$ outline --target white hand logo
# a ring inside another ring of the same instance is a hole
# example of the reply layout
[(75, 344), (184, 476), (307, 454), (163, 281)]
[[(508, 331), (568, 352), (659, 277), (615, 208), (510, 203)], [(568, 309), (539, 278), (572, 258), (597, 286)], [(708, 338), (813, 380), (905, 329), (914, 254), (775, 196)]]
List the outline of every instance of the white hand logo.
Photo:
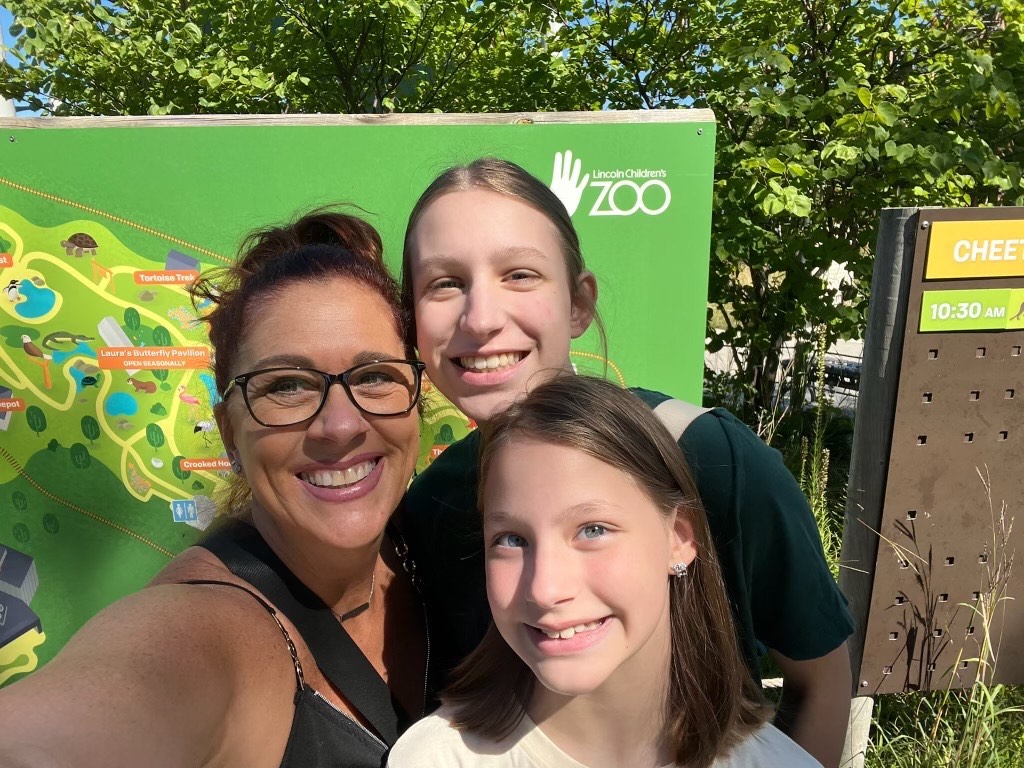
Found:
[(550, 186), (551, 191), (559, 198), (566, 208), (570, 216), (575, 213), (580, 203), (582, 195), (588, 184), (590, 177), (589, 172), (580, 181), (580, 175), (582, 168), (582, 162), (577, 158), (574, 163), (571, 150), (566, 150), (564, 154), (556, 151)]

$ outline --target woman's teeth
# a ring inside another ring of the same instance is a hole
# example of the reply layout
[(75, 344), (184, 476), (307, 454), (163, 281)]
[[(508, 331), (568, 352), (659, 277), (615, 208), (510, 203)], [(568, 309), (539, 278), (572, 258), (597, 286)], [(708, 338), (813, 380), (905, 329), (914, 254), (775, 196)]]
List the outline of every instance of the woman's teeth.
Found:
[(498, 370), (509, 367), (518, 363), (523, 357), (525, 353), (519, 352), (515, 352), (484, 356), (465, 356), (459, 358), (459, 362), (462, 367), (471, 370)]
[(319, 470), (312, 472), (303, 472), (299, 474), (300, 479), (318, 487), (328, 487), (335, 488), (351, 485), (367, 477), (377, 464), (377, 460), (371, 460), (340, 470)]
[(555, 639), (570, 639), (576, 634), (591, 631), (595, 629), (602, 624), (602, 621), (593, 621), (588, 623), (566, 628), (559, 631), (550, 631), (542, 629), (540, 631), (544, 633), (548, 638)]

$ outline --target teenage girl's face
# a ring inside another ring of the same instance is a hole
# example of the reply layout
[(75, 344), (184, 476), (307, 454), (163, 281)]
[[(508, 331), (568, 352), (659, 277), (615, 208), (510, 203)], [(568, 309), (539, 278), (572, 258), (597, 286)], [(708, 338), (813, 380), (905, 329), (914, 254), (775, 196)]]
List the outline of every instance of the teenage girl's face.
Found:
[(676, 512), (667, 517), (627, 474), (576, 449), (515, 437), (492, 458), (484, 495), (487, 592), (496, 627), (514, 651), (528, 664), (545, 690), (572, 697), (603, 690), (613, 696), (639, 692), (648, 694), (666, 679), (670, 655), (669, 584), (671, 563), (692, 561), (697, 553), (688, 521)]
[[(544, 214), (517, 200), (485, 189), (446, 193), (426, 208), (413, 231), (411, 267), (419, 353), (433, 384), (469, 417), (483, 424), (527, 389), (570, 367), (569, 342), (584, 333), (592, 317), (587, 307), (573, 307), (567, 268), (557, 230)], [(583, 291), (593, 291), (593, 277), (587, 273), (581, 278)]]

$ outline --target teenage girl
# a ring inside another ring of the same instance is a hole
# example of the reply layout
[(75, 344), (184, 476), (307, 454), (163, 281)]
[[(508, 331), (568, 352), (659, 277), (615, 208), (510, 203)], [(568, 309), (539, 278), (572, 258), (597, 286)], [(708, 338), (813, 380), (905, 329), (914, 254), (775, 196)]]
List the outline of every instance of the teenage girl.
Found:
[[(513, 163), (491, 157), (447, 170), (428, 187), (412, 210), (406, 234), (403, 261), (403, 303), (414, 316), (411, 336), (433, 384), (476, 423), (484, 426), (526, 391), (561, 372), (570, 371), (569, 343), (597, 321), (597, 283), (585, 266), (579, 239), (565, 207), (544, 183)], [(778, 455), (727, 411), (702, 409), (657, 392), (634, 390), (664, 422), (692, 467), (726, 585), (743, 656), (756, 680), (759, 658), (767, 650), (784, 675), (784, 689), (776, 724), (828, 767), (838, 764), (847, 724), (852, 685), (846, 641), (853, 628), (845, 603), (828, 569), (813, 516), (802, 493)], [(475, 431), (445, 451), (410, 487), (408, 535), (440, 626), (456, 651), (447, 661), (452, 667), (479, 643), (491, 621), (482, 580), (484, 549), (476, 500), (479, 436)]]
[(394, 747), (388, 763), (395, 768), (580, 767), (808, 768), (820, 764), (772, 725), (764, 725), (765, 712), (740, 652), (708, 525), (683, 456), (664, 427), (640, 399), (604, 380), (565, 374), (533, 389), (527, 397), (491, 419), (483, 429), (480, 498), (482, 510), (488, 598), (496, 627), (457, 670), (440, 711), (413, 726)]

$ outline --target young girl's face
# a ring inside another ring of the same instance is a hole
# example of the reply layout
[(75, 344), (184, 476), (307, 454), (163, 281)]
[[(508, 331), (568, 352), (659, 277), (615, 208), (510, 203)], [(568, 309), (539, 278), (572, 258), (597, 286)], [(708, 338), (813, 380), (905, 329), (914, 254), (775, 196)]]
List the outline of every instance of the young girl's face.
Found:
[[(411, 267), (419, 353), (431, 381), (465, 414), (483, 424), (529, 387), (548, 379), (553, 372), (569, 368), (569, 341), (582, 334), (590, 323), (591, 311), (573, 306), (567, 269), (557, 229), (542, 213), (516, 199), (493, 192), (475, 189), (444, 194), (425, 209), (413, 231)], [(593, 278), (588, 273), (582, 278), (585, 290), (592, 290)]]
[(487, 592), (497, 630), (549, 691), (565, 695), (585, 695), (611, 684), (610, 691), (645, 690), (665, 682), (669, 660), (669, 582), (672, 562), (691, 562), (697, 553), (685, 515), (665, 515), (627, 474), (578, 450), (517, 437), (498, 451), (491, 462), (484, 495)]

